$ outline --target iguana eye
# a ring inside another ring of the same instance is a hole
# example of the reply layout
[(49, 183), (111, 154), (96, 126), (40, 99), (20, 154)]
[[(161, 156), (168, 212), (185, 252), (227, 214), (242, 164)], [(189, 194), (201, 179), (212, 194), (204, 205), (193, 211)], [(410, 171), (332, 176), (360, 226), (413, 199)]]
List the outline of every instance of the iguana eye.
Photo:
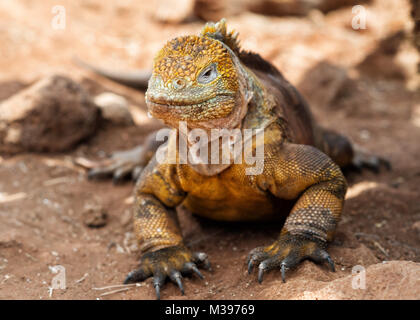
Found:
[(205, 84), (210, 82), (214, 80), (218, 76), (217, 69), (215, 64), (212, 64), (203, 70), (199, 75), (197, 79), (198, 82), (202, 84)]

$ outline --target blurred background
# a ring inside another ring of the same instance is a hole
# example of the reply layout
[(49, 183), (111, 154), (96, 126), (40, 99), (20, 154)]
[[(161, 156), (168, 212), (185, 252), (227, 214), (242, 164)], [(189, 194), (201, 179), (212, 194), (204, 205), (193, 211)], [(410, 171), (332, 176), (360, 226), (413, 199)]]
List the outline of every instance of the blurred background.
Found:
[[(150, 68), (154, 54), (168, 39), (185, 34), (198, 33), (204, 21), (216, 21), (223, 17), (228, 18), (228, 27), (238, 30), (244, 49), (257, 51), (277, 66), (294, 82), (299, 81), (304, 70), (325, 60), (346, 68), (362, 62), (368, 52), (374, 52), (380, 41), (400, 32), (399, 40), (393, 43), (396, 59), (405, 65), (407, 75), (412, 75), (416, 69), (410, 68), (419, 58), (413, 49), (400, 52), (394, 47), (410, 37), (414, 26), (413, 20), (410, 16), (410, 4), (408, 0), (361, 1), (357, 0), (226, 0), (132, 1), (128, 0), (104, 2), (92, 0), (57, 1), (2, 0), (0, 4), (1, 78), (20, 77), (31, 80), (52, 71), (72, 69), (71, 58), (76, 55), (101, 65), (124, 69), (141, 68)], [(365, 29), (352, 29), (352, 23), (360, 10), (351, 11), (354, 5), (363, 5), (366, 12)], [(63, 11), (54, 7), (58, 5), (63, 7), (65, 16), (64, 21), (60, 17)]]
[[(180, 212), (185, 239), (194, 249), (208, 252), (216, 272), (207, 275), (205, 286), (196, 279), (186, 280), (187, 299), (194, 299), (373, 298), (420, 298), (419, 264), (407, 261), (420, 262), (420, 82), (418, 73), (420, 38), (420, 1), (412, 0), (208, 0), (146, 1), (130, 0), (110, 1), (88, 0), (0, 0), (0, 298), (62, 299), (101, 298), (134, 299), (155, 297), (150, 282), (113, 295), (102, 295), (106, 290), (92, 289), (121, 283), (127, 272), (135, 268), (137, 253), (131, 225), (132, 183), (114, 185), (108, 180), (97, 182), (88, 181), (82, 165), (89, 166), (89, 159), (103, 159), (114, 151), (133, 147), (142, 142), (147, 133), (162, 125), (148, 116), (143, 92), (121, 86), (77, 66), (73, 59), (78, 57), (97, 66), (118, 71), (151, 69), (153, 57), (166, 41), (177, 36), (199, 33), (205, 22), (226, 18), (228, 28), (238, 31), (242, 49), (256, 52), (276, 66), (307, 99), (316, 118), (323, 125), (341, 132), (366, 149), (391, 161), (394, 170), (377, 174), (368, 171), (348, 174), (349, 188), (343, 218), (330, 251), (337, 265), (337, 274), (305, 262), (283, 286), (277, 272), (270, 273), (262, 285), (257, 286), (254, 278), (247, 276), (243, 262), (249, 250), (274, 238), (280, 228), (272, 226), (235, 227), (198, 221)], [(346, 290), (352, 267), (358, 263), (370, 269), (372, 285), (366, 290)], [(52, 274), (50, 267), (58, 264), (66, 267), (67, 290), (50, 290)], [(179, 298), (175, 286), (168, 285), (164, 298)], [(390, 279), (397, 279), (384, 296), (383, 288)], [(381, 261), (396, 261), (386, 265)]]

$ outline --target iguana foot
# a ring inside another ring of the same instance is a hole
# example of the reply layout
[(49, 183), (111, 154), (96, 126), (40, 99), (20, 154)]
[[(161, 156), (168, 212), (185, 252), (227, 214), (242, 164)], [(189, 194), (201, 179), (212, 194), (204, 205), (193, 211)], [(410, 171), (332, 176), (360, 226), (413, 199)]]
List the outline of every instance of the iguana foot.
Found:
[(326, 248), (326, 244), (319, 241), (315, 241), (307, 237), (299, 235), (293, 235), (287, 234), (281, 236), (279, 240), (268, 246), (258, 247), (252, 250), (248, 256), (248, 272), (250, 275), (254, 267), (254, 266), (258, 264), (258, 280), (260, 284), (262, 282), (264, 273), (272, 269), (277, 268), (281, 268), (281, 276), (284, 283), (286, 270), (290, 269), (298, 265), (302, 260), (307, 259), (313, 260), (314, 262), (321, 263), (326, 261), (329, 265), (332, 271), (335, 272), (335, 268), (334, 263), (330, 256), (325, 249)]
[(376, 173), (379, 173), (381, 167), (385, 167), (387, 170), (391, 170), (392, 167), (390, 161), (384, 158), (377, 156), (371, 154), (358, 146), (354, 146), (354, 156), (352, 161), (351, 166), (360, 172), (364, 168), (370, 169)]
[(92, 179), (99, 178), (112, 177), (114, 182), (116, 183), (127, 177), (131, 175), (132, 179), (135, 180), (139, 177), (145, 163), (144, 158), (144, 150), (143, 146), (139, 146), (133, 149), (125, 151), (121, 151), (113, 153), (110, 158), (97, 162), (93, 162), (93, 163), (88, 173), (88, 178)]
[(129, 273), (123, 284), (125, 284), (144, 281), (146, 279), (153, 276), (153, 283), (156, 293), (157, 299), (160, 299), (160, 290), (168, 277), (172, 281), (177, 284), (182, 294), (184, 295), (184, 290), (182, 282), (182, 274), (189, 274), (194, 273), (202, 279), (204, 278), (200, 271), (198, 269), (197, 265), (201, 265), (210, 270), (210, 264), (206, 254), (201, 252), (191, 253), (191, 251), (183, 246), (172, 246), (144, 254), (140, 262), (140, 268)]

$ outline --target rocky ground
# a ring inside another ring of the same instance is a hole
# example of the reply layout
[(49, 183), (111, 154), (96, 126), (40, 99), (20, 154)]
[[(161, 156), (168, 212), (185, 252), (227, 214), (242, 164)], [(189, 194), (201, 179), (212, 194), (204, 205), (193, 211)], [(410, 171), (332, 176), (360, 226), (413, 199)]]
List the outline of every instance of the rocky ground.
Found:
[[(147, 117), (143, 93), (117, 85), (81, 69), (73, 63), (73, 57), (78, 56), (97, 65), (119, 70), (150, 68), (154, 53), (170, 38), (185, 34), (198, 33), (203, 23), (191, 17), (180, 23), (161, 23), (162, 9), (152, 1), (120, 1), (116, 4), (94, 0), (62, 1), (66, 12), (66, 25), (64, 30), (52, 28), (54, 1), (4, 0), (0, 2), (0, 111), (0, 299), (155, 299), (150, 280), (137, 286), (119, 287), (126, 274), (136, 267), (138, 255), (131, 224), (132, 182), (115, 185), (110, 181), (89, 181), (83, 168), (75, 164), (76, 158), (101, 159), (113, 151), (125, 149), (141, 143), (148, 132), (159, 127), (159, 123)], [(410, 43), (411, 22), (408, 1), (377, 0), (364, 7), (368, 10), (366, 29), (354, 30), (351, 26), (354, 15), (348, 6), (325, 14), (315, 10), (305, 17), (271, 17), (245, 12), (228, 18), (228, 26), (238, 30), (243, 48), (256, 51), (275, 64), (306, 97), (320, 123), (345, 134), (361, 146), (391, 160), (393, 171), (348, 173), (349, 189), (342, 220), (329, 251), (336, 263), (337, 273), (307, 261), (287, 273), (287, 282), (283, 284), (278, 270), (266, 275), (261, 285), (246, 272), (245, 259), (250, 249), (273, 241), (281, 226), (262, 224), (223, 224), (191, 217), (183, 211), (179, 213), (186, 241), (193, 249), (207, 252), (215, 270), (205, 273), (204, 282), (194, 277), (185, 279), (186, 296), (180, 296), (176, 287), (169, 283), (161, 295), (165, 299), (420, 299), (420, 104), (419, 77), (415, 73), (419, 56)], [(96, 108), (86, 101), (104, 92), (112, 92), (122, 97), (132, 116), (134, 124), (124, 114), (117, 122), (97, 120)], [(66, 289), (50, 290), (56, 264), (65, 267)], [(352, 284), (363, 285), (352, 271), (354, 266), (363, 266), (366, 276), (365, 289), (353, 289)], [(49, 98), (48, 108), (40, 109), (39, 91)], [(87, 117), (96, 131), (88, 130), (82, 123)], [(38, 89), (24, 89), (41, 79)], [(64, 77), (45, 78), (57, 73)], [(61, 122), (54, 126), (44, 125), (50, 123)], [(57, 80), (51, 88), (51, 79)]]

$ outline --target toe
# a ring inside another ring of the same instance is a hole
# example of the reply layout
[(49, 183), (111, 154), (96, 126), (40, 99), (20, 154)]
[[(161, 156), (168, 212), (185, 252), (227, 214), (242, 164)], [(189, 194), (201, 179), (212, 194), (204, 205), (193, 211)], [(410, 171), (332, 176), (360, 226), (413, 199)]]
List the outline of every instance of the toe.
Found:
[(335, 269), (333, 261), (325, 249), (326, 247), (326, 243), (316, 240), (311, 239), (306, 236), (289, 234), (281, 237), (271, 245), (266, 247), (259, 247), (251, 251), (248, 257), (248, 272), (251, 273), (254, 266), (258, 263), (258, 280), (260, 284), (263, 280), (264, 274), (270, 270), (280, 267), (282, 280), (285, 282), (286, 275), (286, 271), (295, 267), (304, 259), (310, 259), (316, 262), (321, 263), (327, 262), (333, 272)]
[(204, 253), (196, 253), (192, 254), (188, 249), (180, 245), (165, 248), (144, 254), (140, 262), (140, 268), (131, 272), (123, 283), (130, 283), (142, 281), (153, 275), (153, 285), (155, 289), (157, 299), (160, 299), (161, 295), (161, 290), (167, 278), (174, 282), (179, 288), (182, 294), (184, 294), (184, 289), (182, 281), (182, 274), (195, 274), (202, 279), (205, 278), (199, 270), (196, 263), (204, 264), (209, 266), (207, 255)]
[(197, 267), (195, 263), (191, 262), (186, 262), (183, 268), (183, 272), (188, 273), (195, 273), (200, 279), (204, 279), (204, 277)]
[(272, 257), (267, 259), (261, 262), (258, 267), (258, 282), (261, 283), (262, 283), (263, 279), (263, 276), (265, 272), (275, 268), (279, 266), (279, 258), (278, 256), (274, 256)]
[(114, 171), (113, 176), (113, 180), (114, 184), (116, 184), (120, 182), (125, 178), (132, 172), (133, 166), (130, 164), (126, 164), (119, 167)]
[(182, 276), (180, 272), (176, 270), (172, 270), (169, 276), (171, 280), (175, 283), (176, 283), (180, 290), (183, 296), (185, 294), (182, 282)]
[(160, 272), (156, 274), (153, 279), (153, 285), (155, 289), (157, 300), (160, 300), (160, 290), (164, 283), (166, 278), (166, 275)]
[(285, 283), (286, 281), (286, 271), (294, 267), (299, 264), (299, 263), (302, 259), (296, 254), (291, 254), (289, 255), (283, 259), (280, 265), (282, 281)]
[(335, 266), (334, 262), (331, 257), (326, 250), (318, 248), (309, 256), (310, 259), (317, 263), (322, 263), (326, 262), (329, 266), (331, 270), (331, 271), (335, 272)]
[(196, 264), (200, 265), (206, 269), (206, 270), (211, 271), (211, 265), (208, 258), (207, 254), (206, 254), (203, 252), (194, 252), (192, 256), (193, 260)]
[(390, 161), (382, 157), (373, 155), (363, 149), (359, 147), (355, 147), (355, 153), (354, 157), (352, 161), (352, 167), (358, 171), (360, 171), (364, 168), (371, 170), (376, 173), (379, 173), (381, 167), (385, 167), (387, 170), (391, 170), (391, 165)]
[(262, 261), (268, 258), (269, 258), (269, 254), (266, 252), (265, 247), (257, 247), (250, 252), (248, 256), (247, 263), (248, 269), (248, 273), (251, 274), (255, 265), (259, 264)]
[(132, 271), (129, 273), (124, 281), (124, 284), (126, 284), (144, 281), (146, 279), (151, 276), (151, 273), (146, 271), (143, 267), (140, 267), (139, 269)]
[(99, 179), (108, 177), (113, 175), (113, 173), (118, 167), (118, 165), (114, 163), (109, 164), (108, 162), (105, 164), (97, 164), (99, 165), (93, 168), (88, 171), (88, 179)]

